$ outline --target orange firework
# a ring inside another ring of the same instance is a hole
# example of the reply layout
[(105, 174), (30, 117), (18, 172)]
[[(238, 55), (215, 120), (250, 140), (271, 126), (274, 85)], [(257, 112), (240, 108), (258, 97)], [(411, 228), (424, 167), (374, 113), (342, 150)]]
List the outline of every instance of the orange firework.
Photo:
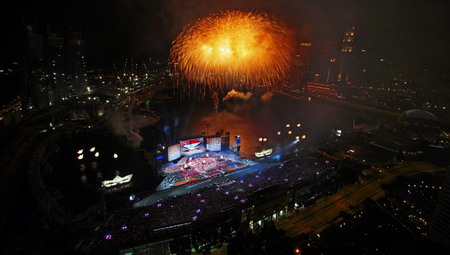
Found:
[(186, 26), (173, 43), (170, 53), (171, 63), (175, 73), (177, 73), (193, 84), (203, 84), (215, 87), (231, 87), (237, 85), (244, 85), (248, 87), (263, 86), (270, 86), (286, 77), (291, 66), (294, 54), (293, 41), (285, 25), (264, 13), (259, 13), (236, 11), (227, 11), (211, 15)]

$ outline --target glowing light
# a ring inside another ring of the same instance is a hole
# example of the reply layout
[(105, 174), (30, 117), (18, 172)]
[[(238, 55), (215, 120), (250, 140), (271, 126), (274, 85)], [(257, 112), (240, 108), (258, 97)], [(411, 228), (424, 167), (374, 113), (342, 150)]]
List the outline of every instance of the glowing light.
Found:
[(100, 153), (99, 155), (99, 152), (97, 152), (93, 155), (96, 157), (99, 157)]
[(83, 153), (83, 149), (81, 149), (77, 151), (77, 154), (82, 154)]
[(278, 130), (277, 135), (281, 135), (281, 131), (279, 131)]
[(93, 148), (90, 148), (90, 152), (94, 152), (95, 151), (95, 147), (91, 147)]
[(286, 124), (286, 128), (289, 128), (290, 126), (290, 124)]
[(292, 132), (290, 129), (288, 132), (289, 135), (293, 133)]
[(296, 136), (295, 138), (296, 140), (300, 140), (300, 136)]
[(263, 138), (263, 140), (265, 143), (268, 139), (267, 138)]
[(297, 127), (301, 127), (301, 124), (299, 123), (298, 122)]
[(301, 139), (302, 138), (304, 141), (306, 139), (306, 135), (302, 135)]
[(261, 138), (260, 136), (259, 141), (262, 142), (263, 140), (262, 136)]
[(78, 160), (82, 160), (84, 156), (83, 155), (82, 153), (80, 156), (79, 154), (78, 158), (77, 156)]
[(118, 158), (118, 154), (114, 153), (113, 156), (113, 158), (117, 159)]
[(260, 13), (236, 11), (227, 11), (210, 15), (186, 26), (174, 41), (170, 53), (171, 67), (175, 73), (180, 75), (193, 84), (203, 84), (216, 87), (225, 86), (240, 83), (249, 86), (272, 85), (286, 77), (294, 57), (294, 40), (286, 26), (265, 13)]

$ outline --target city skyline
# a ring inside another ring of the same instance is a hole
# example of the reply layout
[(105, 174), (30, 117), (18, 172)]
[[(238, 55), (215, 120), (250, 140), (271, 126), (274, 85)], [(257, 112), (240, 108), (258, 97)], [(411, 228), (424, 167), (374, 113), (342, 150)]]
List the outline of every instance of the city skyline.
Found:
[(243, 0), (163, 0), (35, 1), (17, 0), (0, 9), (0, 196), (0, 254), (149, 254), (283, 255), (348, 254), (449, 254), (450, 243), (448, 210), (450, 206), (450, 61), (450, 2), (439, 0), (387, 0), (373, 1), (351, 0)]

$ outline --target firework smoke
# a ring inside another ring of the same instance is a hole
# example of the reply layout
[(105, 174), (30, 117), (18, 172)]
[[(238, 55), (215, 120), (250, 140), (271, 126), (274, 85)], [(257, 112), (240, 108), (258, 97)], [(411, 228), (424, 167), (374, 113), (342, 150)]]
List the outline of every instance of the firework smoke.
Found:
[(267, 102), (271, 100), (273, 96), (273, 95), (274, 94), (269, 91), (265, 93), (261, 96), (261, 100), (264, 102)]
[(225, 101), (232, 98), (239, 98), (244, 100), (245, 101), (251, 98), (253, 94), (254, 93), (248, 92), (245, 93), (237, 91), (233, 89), (234, 90), (229, 91), (225, 97), (224, 96), (223, 101)]
[(194, 85), (202, 84), (213, 87), (224, 87), (236, 85), (244, 85), (250, 87), (263, 86), (270, 87), (287, 77), (294, 56), (293, 39), (285, 25), (264, 13), (257, 13), (237, 11), (227, 11), (214, 14), (186, 26), (173, 43), (170, 53), (172, 68), (184, 78)]
[(130, 115), (124, 118), (120, 112), (115, 112), (110, 116), (109, 122), (112, 128), (114, 134), (124, 136), (130, 146), (134, 148), (138, 148), (141, 144), (144, 138), (140, 134), (140, 129), (150, 125), (154, 124), (161, 118), (155, 114), (149, 117), (143, 116), (138, 116)]

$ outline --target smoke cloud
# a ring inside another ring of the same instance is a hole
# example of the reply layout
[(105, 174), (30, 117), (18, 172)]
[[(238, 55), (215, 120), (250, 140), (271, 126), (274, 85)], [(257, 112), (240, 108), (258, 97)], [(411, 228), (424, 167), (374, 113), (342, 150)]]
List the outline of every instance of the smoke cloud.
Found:
[(232, 98), (239, 98), (244, 100), (245, 101), (251, 98), (253, 94), (254, 93), (248, 92), (245, 93), (237, 91), (233, 89), (232, 90), (227, 93), (227, 94), (223, 99), (223, 101), (225, 101)]
[(109, 119), (109, 123), (112, 128), (113, 133), (116, 135), (123, 136), (126, 138), (128, 145), (134, 148), (138, 148), (141, 144), (143, 140), (143, 138), (140, 133), (140, 129), (154, 124), (161, 118), (155, 113), (150, 116), (135, 115), (129, 114), (125, 116), (120, 112), (114, 112)]
[(261, 97), (261, 99), (263, 102), (267, 102), (271, 100), (273, 96), (273, 93), (269, 92), (264, 93)]

